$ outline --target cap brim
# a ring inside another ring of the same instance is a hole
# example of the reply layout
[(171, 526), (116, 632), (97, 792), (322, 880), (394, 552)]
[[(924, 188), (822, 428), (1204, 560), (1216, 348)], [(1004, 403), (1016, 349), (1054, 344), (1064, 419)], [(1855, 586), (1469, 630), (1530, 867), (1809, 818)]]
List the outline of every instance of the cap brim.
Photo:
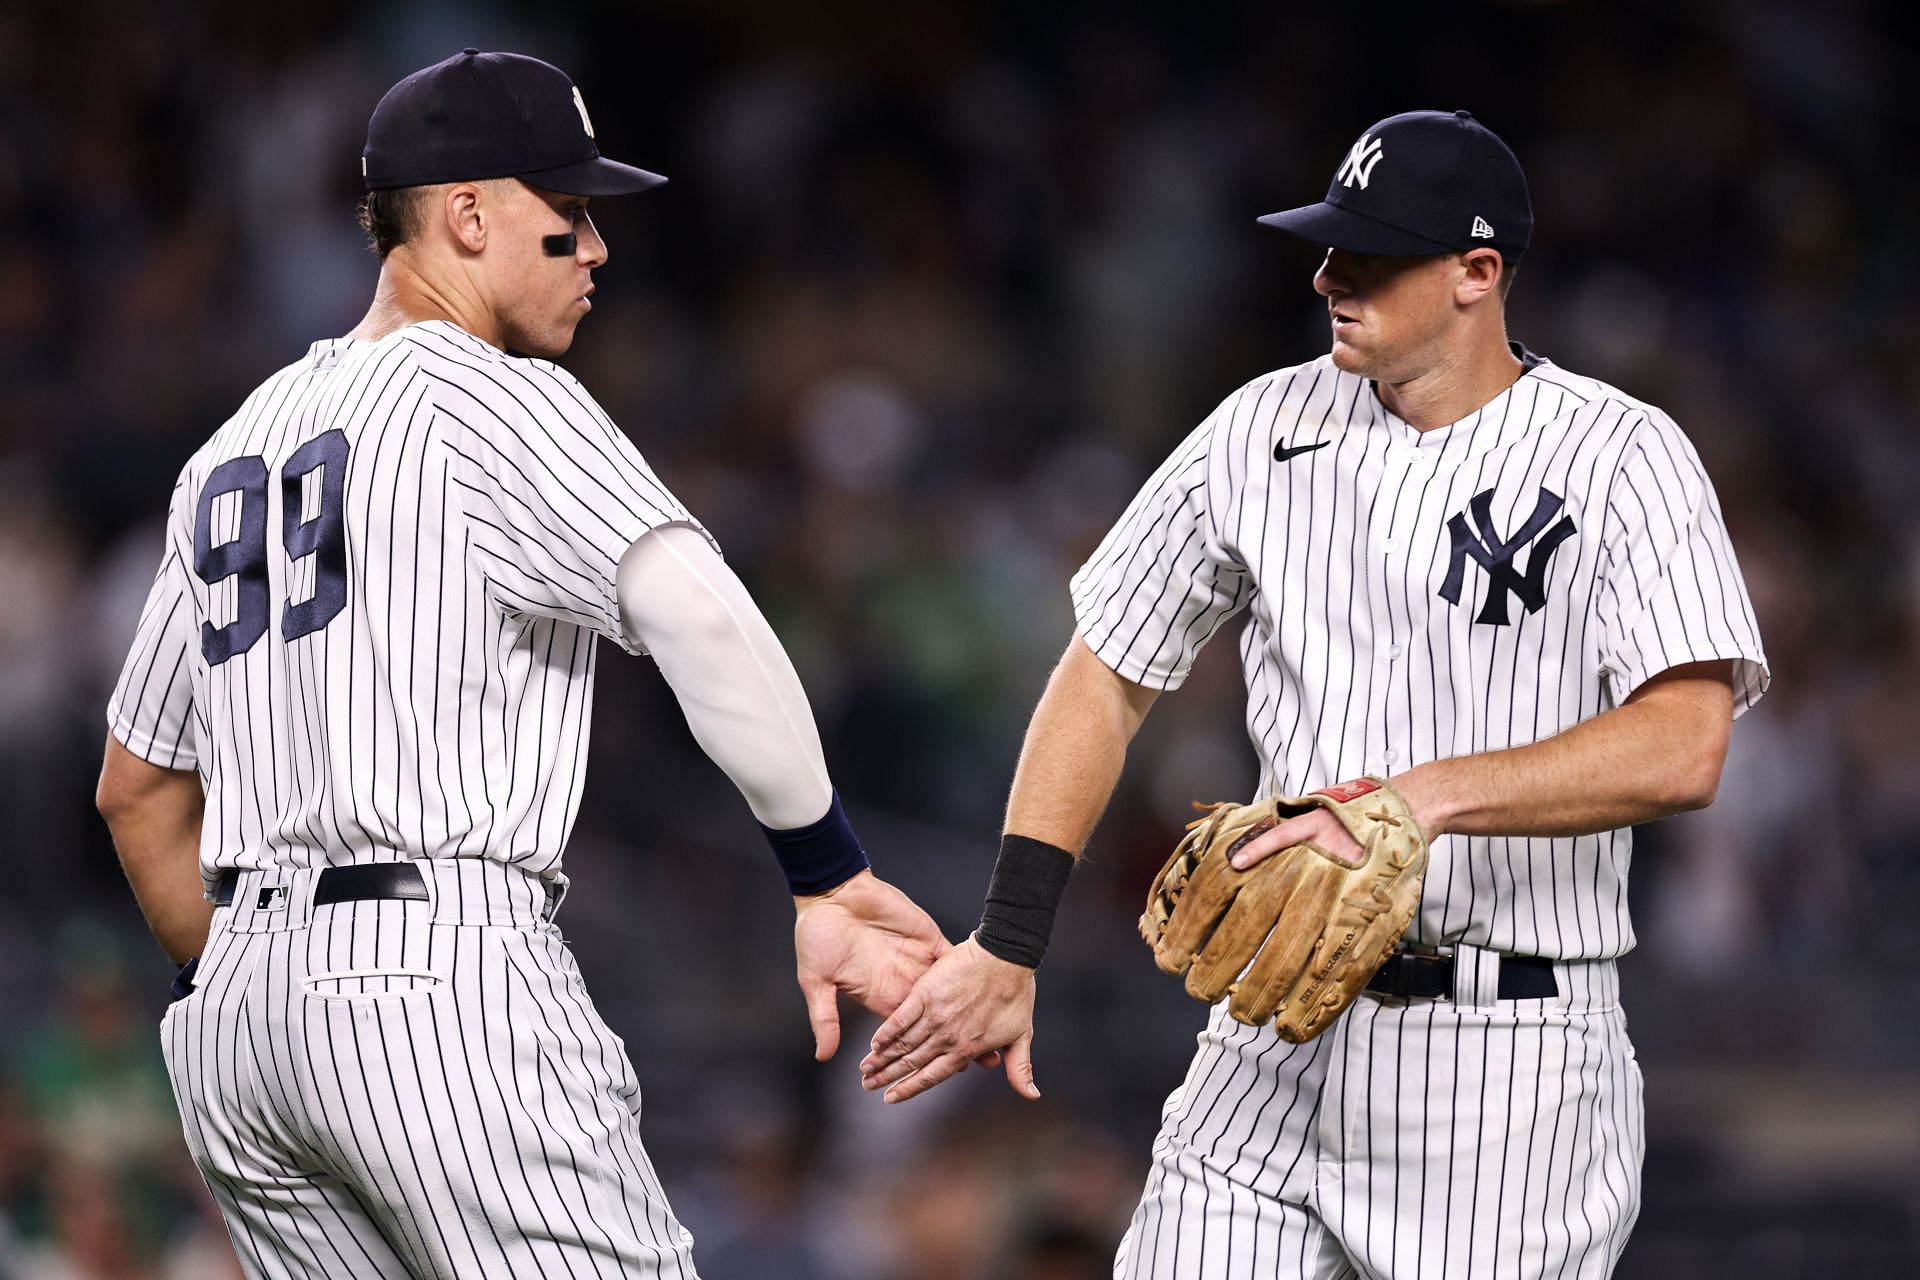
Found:
[(1320, 245), (1362, 254), (1389, 256), (1432, 255), (1457, 251), (1454, 246), (1427, 239), (1372, 218), (1326, 202), (1258, 217), (1258, 222)]
[(637, 193), (668, 182), (664, 176), (602, 157), (597, 157), (582, 162), (534, 172), (516, 175), (530, 184), (565, 194), (585, 196), (607, 196)]

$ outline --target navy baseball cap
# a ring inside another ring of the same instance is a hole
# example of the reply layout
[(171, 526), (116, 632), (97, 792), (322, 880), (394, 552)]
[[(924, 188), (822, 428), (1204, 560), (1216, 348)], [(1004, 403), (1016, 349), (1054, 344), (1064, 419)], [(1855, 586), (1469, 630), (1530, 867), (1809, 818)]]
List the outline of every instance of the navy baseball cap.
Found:
[(1366, 254), (1390, 256), (1430, 255), (1487, 246), (1497, 249), (1509, 265), (1518, 260), (1530, 242), (1533, 219), (1526, 181), (1516, 156), (1498, 136), (1465, 111), (1408, 111), (1373, 124), (1351, 147), (1333, 179), (1324, 202), (1263, 216), (1257, 221), (1325, 246)]
[(634, 193), (666, 182), (663, 176), (602, 157), (580, 91), (562, 70), (530, 56), (470, 49), (407, 76), (386, 93), (372, 113), (362, 158), (364, 184), (368, 191), (451, 182), (517, 177), (544, 188), (572, 195), (597, 196)]

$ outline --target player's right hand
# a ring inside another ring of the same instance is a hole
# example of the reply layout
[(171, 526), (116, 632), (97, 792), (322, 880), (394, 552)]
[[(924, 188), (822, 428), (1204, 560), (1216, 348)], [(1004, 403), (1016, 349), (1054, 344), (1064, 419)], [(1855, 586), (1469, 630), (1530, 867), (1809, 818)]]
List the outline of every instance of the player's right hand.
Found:
[(1039, 1099), (1032, 1068), (1033, 1013), (1037, 989), (1035, 971), (988, 954), (971, 936), (938, 960), (875, 1034), (869, 1055), (861, 1062), (863, 1087), (870, 1091), (884, 1089), (887, 1103), (902, 1102), (935, 1086), (996, 1051), (1004, 1050), (1004, 1066), (1010, 1086), (1029, 1101)]
[(842, 992), (882, 1017), (895, 1013), (916, 982), (950, 946), (932, 919), (897, 888), (864, 871), (824, 894), (796, 899), (795, 943), (798, 981), (804, 995), (816, 1042), (816, 1060), (826, 1061), (838, 1050), (840, 1030), (837, 998)]

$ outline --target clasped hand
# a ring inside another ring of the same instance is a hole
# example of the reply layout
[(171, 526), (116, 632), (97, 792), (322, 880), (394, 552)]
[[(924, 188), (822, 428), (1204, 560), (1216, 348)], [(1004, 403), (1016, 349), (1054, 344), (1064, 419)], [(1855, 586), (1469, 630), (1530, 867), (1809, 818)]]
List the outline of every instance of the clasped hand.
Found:
[(909, 1099), (962, 1072), (969, 1064), (993, 1065), (1003, 1057), (1008, 1083), (1025, 1098), (1038, 1100), (1031, 1058), (1036, 983), (1034, 970), (989, 955), (971, 936), (938, 959), (874, 1035), (870, 1052), (861, 1063), (863, 1088), (884, 1091), (885, 1100), (891, 1104)]
[[(999, 1065), (998, 1045), (1019, 1043), (1021, 1066), (1008, 1059), (1009, 1078), (1028, 1096), (1037, 1097), (1024, 1047), (1031, 1042), (1033, 972), (986, 955), (969, 940), (957, 949), (947, 942), (930, 917), (897, 888), (864, 871), (825, 894), (796, 898), (795, 944), (798, 976), (815, 1038), (817, 1061), (829, 1060), (838, 1049), (840, 1030), (837, 996), (843, 992), (882, 1017), (894, 1016), (881, 1031), (919, 1028), (923, 1014), (936, 1010), (944, 1027), (948, 1000), (934, 993), (958, 978), (971, 989), (977, 976), (972, 959), (986, 962), (980, 969), (1008, 984), (1024, 1013), (991, 1025), (1021, 1025), (936, 1077), (920, 1078), (887, 1095), (890, 1102), (910, 1097), (974, 1062), (987, 1066)], [(901, 1056), (930, 1037), (925, 1033), (912, 1033), (902, 1041)], [(861, 1065), (867, 1088), (877, 1088), (867, 1067), (874, 1055)], [(1024, 1003), (1017, 1000), (1024, 981)]]
[(796, 898), (795, 945), (798, 981), (805, 999), (816, 1044), (816, 1060), (826, 1061), (838, 1050), (840, 1030), (837, 994), (843, 992), (883, 1018), (898, 1009), (917, 981), (951, 946), (925, 911), (894, 886), (864, 870), (827, 893)]

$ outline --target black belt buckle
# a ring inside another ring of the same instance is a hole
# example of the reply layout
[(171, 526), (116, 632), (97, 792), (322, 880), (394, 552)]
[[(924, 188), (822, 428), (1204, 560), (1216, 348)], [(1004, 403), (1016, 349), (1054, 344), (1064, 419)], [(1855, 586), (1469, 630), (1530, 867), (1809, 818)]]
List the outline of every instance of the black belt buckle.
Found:
[(1365, 987), (1372, 993), (1403, 1002), (1419, 999), (1450, 998), (1453, 990), (1454, 960), (1451, 954), (1403, 947), (1393, 951)]
[(1451, 961), (1445, 957), (1428, 955), (1404, 950), (1395, 950), (1369, 981), (1366, 988), (1370, 992), (1404, 1002), (1433, 995), (1433, 976), (1438, 970), (1440, 984), (1450, 990)]
[(1370, 988), (1391, 998), (1405, 1001), (1411, 998), (1415, 965), (1413, 957), (1403, 952), (1395, 952), (1390, 955), (1374, 981), (1369, 983)]

